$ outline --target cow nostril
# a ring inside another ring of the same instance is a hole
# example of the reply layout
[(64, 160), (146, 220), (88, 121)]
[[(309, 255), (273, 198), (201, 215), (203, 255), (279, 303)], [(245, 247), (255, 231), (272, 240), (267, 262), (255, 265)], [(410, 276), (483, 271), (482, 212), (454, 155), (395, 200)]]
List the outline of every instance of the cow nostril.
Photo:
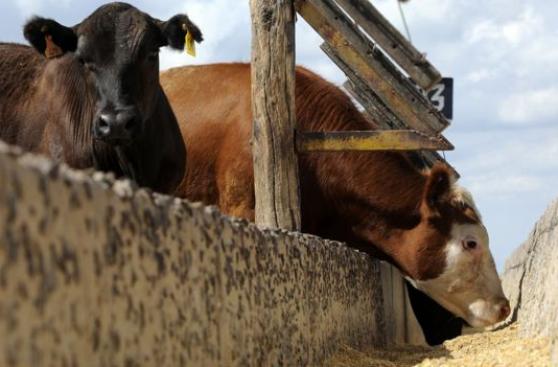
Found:
[(97, 120), (95, 129), (95, 133), (97, 137), (108, 137), (111, 133), (111, 121), (110, 116), (106, 115), (101, 115)]
[(506, 300), (501, 304), (500, 309), (500, 320), (506, 319), (505, 318), (509, 315), (511, 311), (509, 303), (510, 302)]
[(100, 128), (104, 128), (108, 127), (108, 123), (107, 119), (102, 116), (99, 118), (98, 125)]

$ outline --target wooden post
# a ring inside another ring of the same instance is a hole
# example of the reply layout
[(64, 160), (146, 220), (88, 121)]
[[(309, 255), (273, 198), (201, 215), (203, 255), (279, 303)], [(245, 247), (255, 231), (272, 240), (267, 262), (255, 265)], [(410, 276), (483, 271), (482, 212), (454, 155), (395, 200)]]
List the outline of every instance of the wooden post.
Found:
[(300, 203), (298, 165), (294, 144), (295, 114), (295, 26), (294, 22), (295, 12), (292, 0), (250, 0), (252, 23), (252, 100), (253, 120), (252, 148), (254, 167), (255, 199), (255, 220), (258, 225), (293, 230), (300, 230)]

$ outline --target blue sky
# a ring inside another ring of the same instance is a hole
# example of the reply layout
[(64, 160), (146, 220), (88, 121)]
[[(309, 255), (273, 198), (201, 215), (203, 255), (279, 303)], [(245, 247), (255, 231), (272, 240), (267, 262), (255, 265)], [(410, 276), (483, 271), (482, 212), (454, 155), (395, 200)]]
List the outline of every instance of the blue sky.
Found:
[[(558, 2), (545, 0), (413, 0), (404, 7), (414, 43), (442, 73), (455, 79), (453, 124), (443, 133), (456, 145), (456, 150), (445, 155), (462, 175), (461, 184), (472, 191), (491, 237), (491, 247), (500, 270), (508, 255), (526, 239), (534, 224), (552, 200), (558, 197), (558, 28), (555, 17), (558, 12)], [(143, 0), (129, 2), (159, 19), (166, 19), (179, 12), (186, 12), (202, 29), (206, 40), (198, 49), (198, 58), (192, 60), (183, 54), (166, 50), (162, 52), (161, 67), (166, 68), (180, 64), (226, 61), (248, 61), (250, 56), (250, 25), (248, 0), (176, 0), (154, 1)], [(70, 0), (3, 0), (0, 4), (0, 37), (2, 41), (23, 42), (21, 29), (25, 20), (34, 14), (51, 17), (66, 25), (78, 23), (103, 2)], [(321, 39), (299, 18), (297, 26), (297, 61), (340, 85), (345, 77), (319, 49)], [(400, 30), (402, 25), (395, 0), (378, 0), (373, 2)]]

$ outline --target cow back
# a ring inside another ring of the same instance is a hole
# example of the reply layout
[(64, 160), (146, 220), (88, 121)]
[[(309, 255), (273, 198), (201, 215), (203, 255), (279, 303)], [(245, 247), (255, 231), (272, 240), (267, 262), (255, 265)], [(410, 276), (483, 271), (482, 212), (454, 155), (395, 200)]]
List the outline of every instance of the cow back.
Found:
[(37, 145), (44, 126), (27, 126), (23, 121), (26, 117), (26, 106), (30, 105), (33, 98), (36, 85), (44, 66), (43, 58), (30, 47), (18, 44), (0, 43), (0, 138), (8, 143), (24, 145), (24, 148), (31, 148)]

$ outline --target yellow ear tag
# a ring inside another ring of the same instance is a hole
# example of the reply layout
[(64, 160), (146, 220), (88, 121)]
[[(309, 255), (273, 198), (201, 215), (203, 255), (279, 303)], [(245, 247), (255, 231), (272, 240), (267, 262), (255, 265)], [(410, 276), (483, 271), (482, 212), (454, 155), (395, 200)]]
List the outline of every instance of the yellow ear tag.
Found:
[(185, 38), (185, 52), (193, 57), (196, 57), (195, 41), (191, 32), (187, 31)]

